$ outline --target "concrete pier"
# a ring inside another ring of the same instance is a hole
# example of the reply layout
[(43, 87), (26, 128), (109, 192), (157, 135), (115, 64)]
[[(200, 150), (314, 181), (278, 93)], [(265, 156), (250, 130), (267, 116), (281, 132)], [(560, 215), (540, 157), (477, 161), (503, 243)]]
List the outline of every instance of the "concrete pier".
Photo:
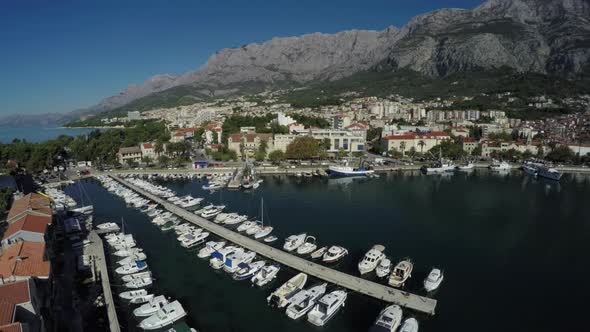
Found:
[(436, 300), (420, 296), (381, 284), (367, 280), (312, 262), (279, 249), (272, 247), (207, 220), (139, 188), (116, 176), (112, 176), (112, 178), (133, 190), (159, 204), (164, 208), (182, 218), (216, 235), (274, 261), (325, 281), (390, 303), (394, 303), (407, 308), (431, 315), (435, 315)]

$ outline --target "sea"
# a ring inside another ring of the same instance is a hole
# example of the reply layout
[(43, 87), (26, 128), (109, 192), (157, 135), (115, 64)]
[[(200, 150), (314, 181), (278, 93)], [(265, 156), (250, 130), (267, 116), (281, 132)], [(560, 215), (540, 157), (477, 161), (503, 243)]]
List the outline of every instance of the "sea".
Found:
[(36, 126), (14, 127), (0, 127), (0, 143), (11, 143), (15, 138), (24, 139), (30, 142), (40, 142), (56, 138), (61, 135), (66, 135), (73, 136), (84, 135), (96, 129), (94, 128), (67, 128), (56, 125), (54, 126)]
[[(252, 192), (223, 190), (211, 193), (200, 188), (207, 180), (183, 180), (157, 181), (180, 194), (204, 197), (206, 202), (226, 204), (227, 210), (247, 214), (252, 218), (261, 218), (260, 203), (264, 199), (264, 220), (275, 228), (273, 234), (281, 238), (274, 245), (281, 248), (285, 237), (304, 232), (317, 238), (318, 245), (341, 245), (349, 250), (349, 254), (334, 268), (358, 276), (357, 264), (374, 244), (386, 246), (385, 253), (394, 263), (409, 256), (414, 263), (414, 271), (404, 290), (437, 299), (436, 315), (428, 316), (404, 309), (404, 317), (417, 317), (421, 331), (481, 332), (486, 331), (582, 331), (587, 324), (587, 309), (584, 301), (590, 298), (588, 253), (590, 248), (590, 175), (566, 174), (560, 182), (532, 178), (519, 172), (499, 174), (483, 170), (451, 175), (424, 175), (418, 172), (402, 172), (383, 175), (377, 179), (331, 179), (266, 176), (260, 188)], [(281, 310), (269, 307), (266, 301), (268, 294), (298, 272), (284, 267), (275, 281), (263, 288), (252, 287), (248, 281), (234, 281), (227, 273), (211, 270), (207, 261), (197, 258), (198, 248), (187, 250), (180, 246), (174, 234), (162, 232), (146, 215), (125, 205), (124, 201), (105, 190), (97, 181), (91, 179), (65, 189), (75, 197), (84, 189), (95, 206), (95, 220), (125, 222), (125, 231), (133, 234), (139, 246), (145, 249), (148, 264), (156, 280), (151, 292), (178, 299), (189, 313), (186, 323), (201, 332), (220, 331), (280, 331), (285, 332), (308, 331), (342, 332), (367, 331), (387, 303), (362, 295), (350, 292), (345, 307), (322, 328), (314, 327), (304, 319), (293, 321)], [(423, 289), (423, 280), (434, 266), (444, 270), (444, 280), (437, 292), (429, 294)], [(138, 322), (131, 313), (133, 307), (118, 301), (119, 319), (125, 331), (135, 331)], [(118, 277), (112, 275), (113, 293), (124, 291)], [(372, 274), (363, 278), (385, 283)], [(310, 278), (307, 287), (322, 281)]]

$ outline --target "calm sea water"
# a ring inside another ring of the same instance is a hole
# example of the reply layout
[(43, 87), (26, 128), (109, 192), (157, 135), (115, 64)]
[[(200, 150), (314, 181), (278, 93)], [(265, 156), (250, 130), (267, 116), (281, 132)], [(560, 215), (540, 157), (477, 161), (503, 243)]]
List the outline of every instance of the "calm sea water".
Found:
[[(586, 324), (587, 311), (583, 300), (590, 298), (590, 284), (586, 280), (590, 270), (587, 257), (590, 247), (590, 177), (568, 175), (559, 183), (533, 179), (519, 173), (503, 176), (478, 171), (453, 176), (426, 176), (415, 173), (390, 174), (378, 180), (326, 179), (302, 179), (280, 176), (266, 177), (262, 186), (254, 193), (226, 190), (212, 194), (203, 192), (200, 180), (161, 182), (180, 193), (201, 196), (212, 202), (224, 202), (229, 210), (259, 216), (260, 197), (264, 197), (265, 217), (275, 228), (275, 234), (283, 238), (291, 234), (303, 232), (316, 236), (320, 245), (338, 244), (348, 248), (350, 253), (336, 268), (358, 275), (356, 264), (374, 244), (385, 244), (387, 255), (394, 261), (410, 256), (416, 265), (407, 290), (424, 295), (421, 282), (434, 265), (444, 270), (446, 279), (434, 297), (439, 301), (435, 317), (427, 317), (405, 310), (404, 315), (417, 315), (422, 331), (581, 331)], [(96, 219), (116, 221), (125, 218), (127, 227), (147, 253), (149, 266), (157, 278), (154, 291), (178, 299), (189, 312), (188, 323), (201, 331), (366, 331), (386, 304), (361, 295), (350, 294), (345, 308), (323, 328), (319, 329), (304, 321), (291, 321), (282, 311), (267, 307), (265, 297), (297, 272), (283, 268), (277, 280), (264, 289), (254, 288), (246, 281), (233, 281), (227, 274), (209, 269), (208, 262), (195, 257), (198, 249), (186, 250), (179, 245), (172, 233), (163, 233), (141, 213), (126, 207), (122, 200), (110, 194), (96, 182), (87, 180), (85, 187), (94, 204)], [(124, 304), (120, 304), (120, 319), (132, 331), (137, 323)], [(73, 185), (67, 189), (74, 195), (78, 192)]]
[(51, 127), (30, 126), (28, 127), (0, 127), (0, 143), (10, 143), (14, 138), (25, 139), (30, 142), (39, 142), (56, 138), (61, 135), (68, 135), (73, 136), (84, 135), (96, 129), (92, 128), (73, 128)]

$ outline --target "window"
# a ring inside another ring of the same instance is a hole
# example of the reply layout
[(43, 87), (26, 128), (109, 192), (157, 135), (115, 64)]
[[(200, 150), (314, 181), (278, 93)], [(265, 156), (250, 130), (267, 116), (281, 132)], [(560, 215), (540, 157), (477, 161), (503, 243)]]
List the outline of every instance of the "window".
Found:
[(335, 149), (339, 149), (340, 147), (340, 139), (336, 138), (338, 139), (334, 139), (334, 147)]

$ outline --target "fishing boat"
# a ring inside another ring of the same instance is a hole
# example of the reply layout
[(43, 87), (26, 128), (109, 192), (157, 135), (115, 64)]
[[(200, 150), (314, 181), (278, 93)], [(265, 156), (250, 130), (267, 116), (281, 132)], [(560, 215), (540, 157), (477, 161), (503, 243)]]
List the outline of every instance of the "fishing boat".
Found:
[(393, 270), (390, 276), (388, 282), (390, 286), (396, 287), (402, 287), (409, 277), (410, 279), (413, 268), (413, 264), (410, 259), (406, 258), (398, 263)]
[(308, 313), (313, 307), (318, 299), (325, 294), (327, 287), (327, 283), (322, 283), (324, 284), (317, 285), (305, 290), (303, 290), (296, 294), (291, 300), (291, 302), (287, 308), (286, 315), (290, 318), (296, 320)]
[(380, 263), (375, 270), (377, 277), (382, 278), (383, 278), (389, 275), (391, 271), (391, 262), (389, 259), (385, 258), (383, 259), (382, 259)]
[(316, 250), (311, 254), (311, 258), (313, 259), (317, 259), (322, 257), (325, 253), (327, 251), (328, 247), (324, 246)]
[(402, 308), (398, 305), (390, 305), (381, 311), (374, 324), (369, 330), (369, 332), (395, 332), (399, 326), (402, 320)]
[(347, 296), (346, 292), (341, 290), (337, 290), (323, 296), (315, 305), (312, 310), (308, 313), (307, 318), (309, 322), (317, 326), (324, 326), (338, 311), (342, 307), (344, 307)]
[(161, 307), (169, 303), (168, 299), (164, 295), (160, 295), (153, 298), (147, 303), (144, 304), (133, 310), (133, 314), (137, 317), (145, 317), (150, 316), (157, 312)]
[(258, 272), (252, 279), (252, 284), (261, 287), (265, 285), (274, 279), (275, 279), (277, 274), (280, 270), (280, 269), (279, 265), (274, 264), (272, 265), (267, 265), (262, 268)]
[(174, 301), (163, 306), (154, 314), (140, 322), (139, 327), (145, 330), (152, 330), (159, 329), (174, 323), (175, 322), (186, 316), (186, 312), (178, 301)]
[(271, 306), (275, 306), (279, 308), (283, 308), (290, 303), (290, 299), (294, 294), (298, 292), (304, 287), (307, 280), (307, 274), (303, 273), (299, 273), (281, 286), (272, 293), (271, 293), (267, 299), (267, 301)]
[(123, 292), (119, 294), (119, 297), (126, 300), (131, 300), (135, 298), (144, 296), (148, 295), (148, 294), (147, 290), (143, 289), (138, 289), (140, 290), (132, 290)]
[(399, 332), (418, 332), (419, 327), (418, 322), (415, 318), (407, 318), (403, 323), (403, 324), (399, 330)]
[(385, 256), (383, 252), (384, 252), (385, 248), (383, 245), (374, 245), (365, 255), (358, 265), (358, 269), (361, 275), (368, 273), (373, 271)]
[(329, 166), (328, 171), (331, 176), (343, 177), (360, 176), (364, 176), (374, 173), (374, 171), (361, 167), (353, 167), (349, 166), (348, 161), (342, 166)]
[(322, 261), (328, 263), (332, 263), (336, 262), (346, 255), (348, 254), (348, 250), (342, 247), (338, 246), (331, 246), (323, 256)]
[(256, 273), (266, 265), (266, 261), (260, 260), (262, 261), (258, 261), (250, 263), (241, 263), (238, 271), (234, 273), (233, 278), (235, 280), (244, 280), (252, 278)]
[(436, 290), (439, 287), (443, 280), (444, 276), (441, 270), (436, 268), (433, 268), (427, 277), (424, 281), (424, 288), (429, 292)]
[(207, 242), (204, 248), (203, 248), (199, 251), (197, 256), (200, 258), (206, 258), (210, 256), (214, 252), (221, 249), (225, 246), (226, 242), (224, 241), (217, 242), (213, 241), (208, 241), (210, 242)]
[(297, 235), (292, 235), (286, 238), (284, 244), (283, 249), (289, 252), (290, 252), (296, 249), (303, 244), (307, 236), (307, 234), (306, 233), (302, 233)]
[(437, 162), (430, 166), (425, 165), (421, 167), (421, 171), (428, 173), (439, 173), (450, 172), (454, 170), (455, 166), (452, 162), (448, 160), (444, 160), (442, 156), (442, 149), (439, 149), (439, 159)]
[(316, 238), (312, 236), (307, 236), (303, 244), (297, 248), (297, 254), (302, 255), (310, 254), (311, 253), (317, 249), (316, 240)]
[(141, 271), (147, 269), (147, 264), (143, 261), (135, 261), (135, 262), (125, 265), (119, 267), (114, 271), (118, 274), (122, 275), (136, 273)]

